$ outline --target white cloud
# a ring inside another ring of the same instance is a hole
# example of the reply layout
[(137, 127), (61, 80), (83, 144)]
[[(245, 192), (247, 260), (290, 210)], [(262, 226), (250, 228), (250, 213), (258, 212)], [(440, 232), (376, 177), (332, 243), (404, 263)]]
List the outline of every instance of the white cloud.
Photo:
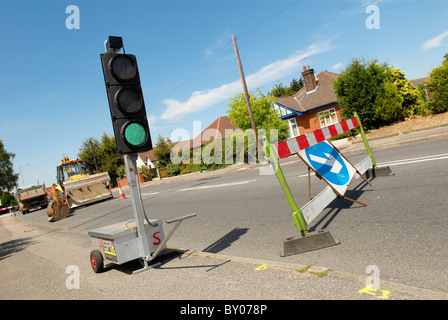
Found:
[[(219, 87), (208, 90), (193, 92), (187, 101), (181, 102), (174, 99), (166, 99), (161, 102), (167, 106), (160, 118), (167, 120), (174, 120), (184, 115), (200, 111), (205, 109), (215, 104), (229, 99), (233, 96), (242, 91), (242, 87), (241, 80), (237, 80), (230, 83), (224, 84)], [(330, 40), (310, 45), (305, 51), (298, 51), (288, 58), (283, 60), (276, 61), (265, 66), (258, 71), (246, 77), (246, 82), (249, 89), (252, 89), (270, 82), (274, 82), (278, 79), (291, 74), (297, 73), (301, 64), (301, 60), (314, 55), (327, 51), (331, 49)]]
[(433, 38), (422, 44), (423, 49), (427, 50), (428, 49), (439, 47), (443, 45), (442, 41), (443, 41), (444, 38), (448, 37), (448, 31), (445, 32)]
[(342, 69), (343, 65), (343, 63), (341, 62), (339, 62), (337, 63), (331, 67), (333, 70), (338, 70)]

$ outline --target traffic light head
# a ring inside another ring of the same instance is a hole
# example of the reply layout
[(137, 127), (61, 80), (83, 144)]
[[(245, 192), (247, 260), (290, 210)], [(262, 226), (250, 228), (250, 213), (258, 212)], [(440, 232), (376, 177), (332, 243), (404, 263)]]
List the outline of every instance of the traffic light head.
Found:
[(126, 54), (119, 54), (109, 49), (105, 54), (100, 54), (106, 87), (118, 153), (125, 154), (134, 154), (140, 152), (148, 151), (152, 149), (152, 145), (143, 96), (140, 84), (140, 80), (136, 58), (134, 55)]

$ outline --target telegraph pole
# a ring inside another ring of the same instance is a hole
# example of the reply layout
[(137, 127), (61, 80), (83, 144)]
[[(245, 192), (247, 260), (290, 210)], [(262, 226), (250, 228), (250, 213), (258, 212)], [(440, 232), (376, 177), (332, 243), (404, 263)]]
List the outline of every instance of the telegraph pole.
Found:
[(261, 150), (259, 144), (258, 135), (255, 123), (251, 105), (250, 101), (250, 97), (248, 93), (247, 87), (243, 70), (236, 41), (235, 37), (236, 36), (232, 35), (232, 40), (237, 60), (241, 78), (242, 83), (247, 105), (252, 127), (254, 131), (257, 147), (258, 153), (259, 155)]

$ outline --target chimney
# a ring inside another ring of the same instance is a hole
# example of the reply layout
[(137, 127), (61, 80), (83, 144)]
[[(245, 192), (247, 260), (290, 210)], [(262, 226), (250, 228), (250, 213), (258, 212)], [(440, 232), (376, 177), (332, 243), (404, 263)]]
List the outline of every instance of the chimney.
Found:
[(302, 76), (304, 81), (305, 87), (307, 92), (314, 91), (317, 86), (316, 77), (315, 79), (314, 69), (303, 67), (303, 69)]

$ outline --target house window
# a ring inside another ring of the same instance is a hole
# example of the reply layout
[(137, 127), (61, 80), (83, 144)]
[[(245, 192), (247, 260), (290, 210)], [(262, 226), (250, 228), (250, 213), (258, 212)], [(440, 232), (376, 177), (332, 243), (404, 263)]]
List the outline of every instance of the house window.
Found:
[(295, 118), (291, 118), (293, 119), (289, 119), (290, 133), (290, 137), (294, 137), (299, 136), (299, 132), (296, 120)]
[(322, 128), (336, 123), (338, 122), (336, 111), (334, 108), (333, 108), (318, 113), (317, 116), (320, 122)]

